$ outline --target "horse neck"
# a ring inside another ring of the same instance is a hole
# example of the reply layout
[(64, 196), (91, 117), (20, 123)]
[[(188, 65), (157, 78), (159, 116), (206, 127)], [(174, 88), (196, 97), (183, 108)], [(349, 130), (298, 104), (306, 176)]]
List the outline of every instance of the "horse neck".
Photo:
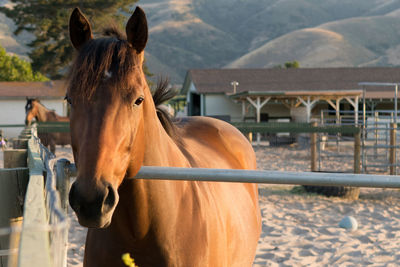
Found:
[[(120, 200), (119, 209), (115, 212), (119, 214), (113, 217), (113, 226), (110, 230), (119, 232), (124, 222), (129, 221), (130, 225), (134, 231), (134, 239), (140, 239), (144, 237), (151, 228), (150, 224), (157, 223), (168, 222), (168, 218), (160, 217), (154, 218), (154, 214), (157, 214), (164, 210), (170, 209), (177, 206), (176, 201), (176, 196), (179, 196), (178, 192), (183, 191), (186, 185), (186, 182), (176, 183), (170, 181), (148, 180), (141, 180), (130, 180), (123, 184), (119, 190), (120, 196)], [(144, 140), (144, 156), (142, 166), (161, 166), (190, 167), (188, 162), (170, 136), (166, 133), (157, 116), (155, 107), (150, 92), (144, 94), (146, 99), (151, 100), (143, 102)], [(172, 209), (168, 214), (175, 218), (177, 209)], [(152, 207), (150, 210), (145, 207)], [(123, 238), (129, 238), (128, 236)]]
[[(156, 111), (155, 104), (151, 101), (146, 101), (144, 109), (144, 128), (145, 147), (144, 160), (143, 165), (148, 166), (164, 166), (187, 167), (190, 165), (172, 138), (168, 134), (163, 127), (157, 116)], [(145, 98), (152, 98), (150, 91), (149, 89)]]
[(44, 122), (48, 121), (48, 116), (49, 118), (48, 114), (50, 111), (46, 109), (43, 105), (39, 103), (37, 109), (38, 113), (37, 111), (37, 118), (39, 122)]

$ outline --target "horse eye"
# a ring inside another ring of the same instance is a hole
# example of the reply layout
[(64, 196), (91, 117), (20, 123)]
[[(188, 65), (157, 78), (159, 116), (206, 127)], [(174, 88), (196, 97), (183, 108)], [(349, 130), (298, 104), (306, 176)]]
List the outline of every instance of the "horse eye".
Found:
[(137, 106), (141, 104), (144, 100), (144, 98), (143, 97), (139, 97), (135, 102), (135, 106), (136, 104)]

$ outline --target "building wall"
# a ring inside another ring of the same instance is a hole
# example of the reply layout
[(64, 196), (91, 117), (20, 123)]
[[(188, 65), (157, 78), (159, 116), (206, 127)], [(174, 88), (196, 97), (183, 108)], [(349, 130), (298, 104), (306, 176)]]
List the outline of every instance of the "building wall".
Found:
[(224, 94), (209, 94), (204, 96), (204, 116), (230, 116), (230, 121), (240, 121), (242, 117), (242, 108), (241, 103), (235, 103)]
[[(25, 98), (20, 100), (0, 100), (0, 125), (5, 124), (24, 124), (25, 118), (25, 108), (26, 102)], [(66, 112), (64, 101), (60, 99), (61, 100), (41, 100), (41, 102), (46, 108), (55, 110), (58, 115), (65, 116)], [(22, 131), (23, 127), (13, 128), (2, 128), (0, 127), (3, 131), (3, 135), (8, 138), (18, 137), (19, 133)]]

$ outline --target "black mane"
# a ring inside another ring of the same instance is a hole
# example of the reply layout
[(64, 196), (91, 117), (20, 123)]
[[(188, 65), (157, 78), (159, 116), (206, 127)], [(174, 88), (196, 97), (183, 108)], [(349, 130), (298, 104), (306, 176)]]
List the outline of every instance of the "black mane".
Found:
[(157, 84), (157, 86), (153, 94), (153, 100), (155, 104), (158, 118), (166, 131), (170, 136), (176, 139), (176, 126), (173, 121), (171, 114), (164, 108), (163, 109), (161, 105), (176, 96), (177, 91), (173, 90), (172, 88), (168, 87), (169, 83), (168, 79), (160, 79)]

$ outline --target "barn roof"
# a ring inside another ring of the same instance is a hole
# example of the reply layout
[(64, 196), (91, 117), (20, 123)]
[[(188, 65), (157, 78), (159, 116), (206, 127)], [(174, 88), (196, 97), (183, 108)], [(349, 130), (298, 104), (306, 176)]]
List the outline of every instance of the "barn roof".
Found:
[[(364, 88), (357, 83), (364, 82), (375, 82), (400, 83), (400, 68), (396, 67), (370, 67), (366, 68), (309, 68), (287, 69), (270, 68), (264, 69), (193, 69), (188, 71), (182, 90), (186, 94), (192, 81), (197, 92), (201, 94), (220, 93), (233, 93), (232, 81), (236, 81), (239, 83), (236, 93), (247, 92), (272, 92), (284, 94), (294, 94), (302, 92), (317, 94), (328, 91), (335, 92), (355, 90), (359, 90)], [(366, 86), (367, 98), (393, 98), (394, 86), (380, 87)]]
[(0, 82), (0, 99), (24, 99), (27, 97), (33, 98), (48, 99), (64, 99), (66, 91), (65, 81), (57, 80), (58, 81), (38, 82)]

